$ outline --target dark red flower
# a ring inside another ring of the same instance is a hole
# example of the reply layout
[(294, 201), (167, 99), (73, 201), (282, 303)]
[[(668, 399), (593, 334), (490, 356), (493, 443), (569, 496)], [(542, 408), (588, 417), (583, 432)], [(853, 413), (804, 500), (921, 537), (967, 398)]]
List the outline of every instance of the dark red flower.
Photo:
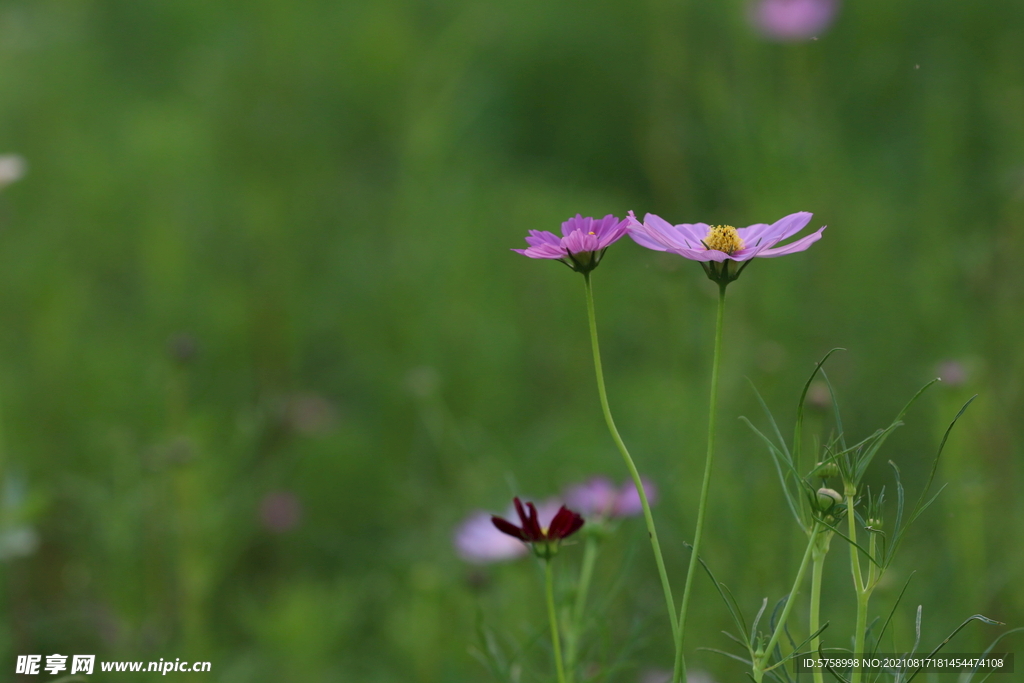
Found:
[(536, 508), (532, 502), (527, 502), (525, 508), (517, 496), (513, 502), (521, 523), (520, 527), (498, 516), (492, 516), (492, 522), (498, 530), (531, 545), (535, 553), (548, 559), (557, 552), (560, 541), (578, 531), (584, 524), (583, 517), (562, 505), (554, 516), (546, 529), (540, 525)]

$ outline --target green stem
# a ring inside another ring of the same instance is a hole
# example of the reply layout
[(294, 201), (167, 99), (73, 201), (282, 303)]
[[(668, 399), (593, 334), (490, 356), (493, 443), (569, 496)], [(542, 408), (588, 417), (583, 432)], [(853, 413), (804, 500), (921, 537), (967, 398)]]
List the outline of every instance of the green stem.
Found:
[(812, 530), (809, 541), (792, 587), (786, 599), (786, 603), (770, 640), (760, 656), (754, 655), (754, 665), (753, 676), (755, 681), (760, 683), (774, 649), (784, 629), (790, 613), (795, 603), (795, 598), (803, 579), (817, 541), (819, 526), (816, 521)]
[[(863, 657), (865, 638), (867, 624), (867, 614), (870, 595), (869, 591), (863, 591), (857, 594), (857, 607), (856, 628), (854, 650), (854, 657)], [(861, 669), (858, 667), (853, 670), (851, 683), (860, 683), (862, 674)]]
[(698, 514), (693, 546), (685, 582), (676, 635), (676, 659), (673, 676), (673, 683), (678, 683), (686, 680), (685, 659), (683, 655), (683, 644), (686, 621), (693, 580), (696, 572), (703, 532), (711, 474), (713, 467), (718, 384), (721, 353), (726, 285), (721, 283), (719, 294), (717, 313), (709, 406), (709, 416), (706, 459), (698, 510)]
[(597, 542), (592, 535), (588, 535), (585, 542), (584, 551), (569, 631), (566, 638), (566, 660), (568, 664), (568, 683), (573, 683), (575, 670), (577, 665), (578, 647), (581, 632), (587, 597), (597, 555)]
[[(875, 585), (880, 577), (880, 571), (878, 566), (873, 562), (869, 562), (868, 569), (868, 578), (864, 589), (868, 591), (873, 591)], [(869, 558), (876, 558), (876, 533), (870, 533), (868, 551)]]
[[(847, 508), (848, 533), (850, 540), (851, 569), (857, 598), (857, 612), (854, 651), (854, 656), (860, 656), (864, 651), (865, 634), (866, 630), (868, 601), (871, 594), (863, 579), (858, 551), (856, 545), (857, 535), (854, 506), (854, 497), (857, 490), (848, 484), (844, 490)], [(861, 683), (861, 670), (858, 666), (852, 673), (851, 683)]]
[(860, 563), (858, 555), (858, 549), (855, 544), (857, 539), (857, 534), (854, 509), (854, 502), (855, 490), (847, 487), (845, 491), (845, 495), (847, 508), (848, 532), (850, 541), (851, 569), (855, 587), (855, 591), (859, 594), (865, 590)]
[(675, 613), (675, 605), (649, 503), (638, 471), (616, 427), (609, 407), (605, 385), (598, 341), (592, 286), (589, 272), (584, 275), (590, 331), (598, 390), (602, 409), (608, 429), (623, 458), (632, 478), (640, 498), (642, 508), (664, 593), (674, 638), (676, 638), (679, 630)]
[(553, 585), (553, 574), (550, 560), (545, 560), (546, 595), (548, 612), (552, 638), (552, 642), (558, 680), (559, 683), (566, 683), (563, 661), (560, 644), (558, 622), (555, 607)]
[[(820, 627), (820, 602), (821, 586), (824, 562), (828, 550), (817, 548), (813, 551), (812, 578), (810, 601), (810, 633), (816, 633)], [(820, 644), (820, 636), (815, 636), (810, 642), (810, 650), (812, 654), (818, 651)], [(823, 672), (816, 668), (813, 673), (814, 683), (824, 683)]]

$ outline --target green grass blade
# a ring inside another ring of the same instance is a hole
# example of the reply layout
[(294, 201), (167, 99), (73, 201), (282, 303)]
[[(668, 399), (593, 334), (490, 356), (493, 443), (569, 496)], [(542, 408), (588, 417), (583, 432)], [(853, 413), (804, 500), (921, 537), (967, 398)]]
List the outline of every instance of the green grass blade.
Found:
[(911, 573), (904, 585), (893, 605), (888, 616), (885, 621), (878, 635), (875, 646), (871, 652), (872, 657), (876, 653), (883, 637), (891, 622), (896, 610), (902, 599), (908, 587), (916, 572), (911, 572)]
[[(803, 507), (794, 502), (794, 497), (788, 485), (788, 476), (793, 475), (799, 482), (799, 475), (789, 460), (781, 457), (782, 455), (770, 440), (762, 433), (745, 417), (740, 417), (764, 442), (768, 448), (777, 472), (789, 508), (795, 519), (802, 528), (806, 528), (810, 525), (803, 518)], [(788, 466), (788, 473), (784, 474), (780, 463), (780, 459)]]
[(820, 524), (831, 530), (846, 541), (855, 547), (871, 562), (881, 569), (885, 568), (870, 553), (867, 549), (855, 541), (851, 539), (842, 531), (838, 527), (830, 525), (822, 520), (818, 520)]
[[(990, 625), (1004, 625), (1004, 624), (980, 614), (975, 614), (964, 620), (958, 627), (927, 655), (928, 659), (932, 657), (940, 650), (960, 631), (973, 621), (978, 621)], [(915, 670), (914, 674), (906, 682), (910, 683), (923, 668), (923, 666)], [(918, 620), (920, 622), (920, 615)]]
[[(990, 654), (997, 644), (1005, 637), (1020, 632), (1024, 632), (1024, 627), (1018, 627), (1005, 632), (997, 637), (986, 649), (982, 654), (984, 657)], [(972, 671), (966, 682), (967, 683), (971, 683), (975, 674), (977, 671), (977, 667)], [(990, 677), (993, 672), (989, 672), (977, 683), (982, 683)]]
[(795, 466), (799, 469), (802, 449), (802, 428), (806, 396), (813, 381), (824, 364), (834, 352), (846, 349), (836, 347), (827, 352), (823, 358), (816, 364), (812, 372), (805, 383), (798, 404), (793, 440), (793, 450), (792, 452)]
[(925, 487), (919, 500), (923, 500), (933, 481), (935, 476), (940, 458), (946, 444), (949, 436), (954, 426), (970, 405), (977, 397), (976, 394), (968, 399), (960, 409), (947, 428), (940, 443)]
[[(740, 633), (745, 636), (748, 629), (737, 601), (725, 584), (718, 581), (702, 557), (698, 557), (698, 560), (713, 583), (726, 605), (733, 619), (734, 623), (738, 628)], [(745, 645), (751, 653), (753, 649), (750, 642), (746, 642)], [(693, 546), (687, 542), (683, 544), (693, 552)]]
[(771, 412), (753, 382), (747, 378), (763, 410), (768, 418), (773, 430), (779, 441), (782, 450), (785, 454), (787, 458), (791, 461), (791, 454), (788, 449), (783, 438), (780, 430)]
[(836, 423), (836, 427), (838, 431), (838, 438), (842, 447), (843, 451), (847, 450), (840, 412), (834, 389), (823, 367), (820, 372), (829, 390), (832, 401), (834, 419)]
[(760, 620), (762, 617), (767, 606), (768, 601), (767, 597), (763, 599), (761, 607), (757, 613), (753, 622), (752, 622), (749, 642), (753, 642), (756, 638), (756, 630)]
[(698, 650), (710, 652), (718, 654), (742, 663), (748, 666), (753, 666), (752, 662), (732, 653), (714, 648), (706, 647), (699, 647)]

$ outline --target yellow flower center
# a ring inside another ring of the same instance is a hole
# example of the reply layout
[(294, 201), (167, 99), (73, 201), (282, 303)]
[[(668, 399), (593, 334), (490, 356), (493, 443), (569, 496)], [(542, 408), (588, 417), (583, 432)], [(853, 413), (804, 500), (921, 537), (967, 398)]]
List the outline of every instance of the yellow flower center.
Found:
[(703, 242), (707, 249), (720, 251), (730, 255), (739, 250), (743, 249), (744, 243), (738, 234), (736, 228), (729, 226), (718, 225), (720, 226), (711, 226), (708, 233)]
[(587, 233), (589, 234), (587, 235), (595, 235), (595, 232), (591, 231)]

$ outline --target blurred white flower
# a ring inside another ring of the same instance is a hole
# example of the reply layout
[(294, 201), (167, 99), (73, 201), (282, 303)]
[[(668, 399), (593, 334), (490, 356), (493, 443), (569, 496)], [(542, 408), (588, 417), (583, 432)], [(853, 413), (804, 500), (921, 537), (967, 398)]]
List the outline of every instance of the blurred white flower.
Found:
[(21, 525), (0, 532), (0, 561), (4, 561), (33, 554), (39, 546), (39, 536), (31, 526)]
[(21, 156), (14, 154), (8, 154), (6, 155), (0, 155), (0, 189), (22, 178), (26, 169), (26, 165), (25, 161)]

